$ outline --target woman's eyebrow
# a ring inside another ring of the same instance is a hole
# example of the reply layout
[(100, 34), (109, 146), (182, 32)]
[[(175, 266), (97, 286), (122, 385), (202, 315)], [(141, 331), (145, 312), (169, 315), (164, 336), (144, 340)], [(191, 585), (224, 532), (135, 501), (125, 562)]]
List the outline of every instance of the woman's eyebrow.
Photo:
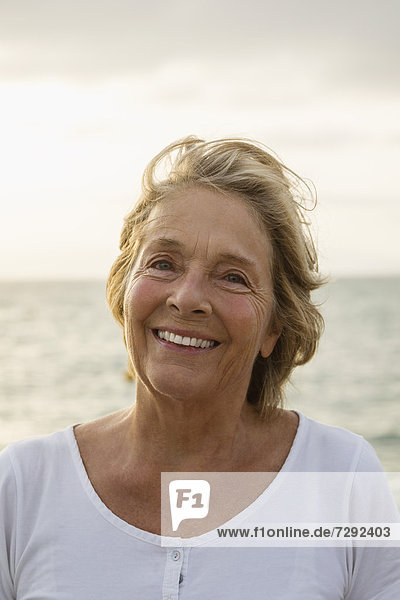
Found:
[(241, 265), (244, 267), (256, 268), (257, 264), (254, 260), (244, 256), (231, 253), (222, 253), (218, 254), (218, 259), (222, 259), (227, 261), (228, 262), (233, 262)]
[[(254, 260), (248, 257), (241, 255), (229, 252), (223, 252), (215, 255), (215, 259), (219, 261), (225, 261), (235, 263), (244, 267), (251, 268), (256, 268), (258, 264)], [(182, 249), (186, 246), (181, 241), (171, 238), (164, 237), (160, 237), (151, 241), (149, 244), (149, 247), (157, 246), (162, 248), (174, 250), (175, 249)]]
[(185, 245), (181, 242), (171, 238), (162, 237), (149, 241), (148, 245), (151, 247), (155, 246), (159, 246), (163, 247), (167, 249), (175, 249), (177, 248), (182, 249)]
[(156, 247), (160, 247), (167, 250), (175, 250), (179, 249), (180, 250), (184, 248), (184, 244), (178, 240), (175, 240), (171, 238), (160, 237), (152, 240), (148, 240), (147, 244), (147, 250)]

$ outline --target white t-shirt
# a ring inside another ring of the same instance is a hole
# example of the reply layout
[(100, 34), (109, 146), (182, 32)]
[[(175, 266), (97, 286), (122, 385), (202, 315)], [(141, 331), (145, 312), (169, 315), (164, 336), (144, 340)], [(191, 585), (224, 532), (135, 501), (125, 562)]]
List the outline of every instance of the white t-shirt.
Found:
[[(0, 455), (0, 600), (229, 600), (400, 600), (400, 547), (367, 548), (350, 546), (322, 547), (208, 547), (201, 544), (201, 535), (194, 546), (163, 547), (160, 536), (136, 528), (113, 514), (98, 497), (87, 476), (73, 432), (73, 426), (56, 433), (11, 444)], [(374, 450), (362, 437), (339, 428), (322, 425), (300, 414), (300, 422), (292, 448), (278, 477), (291, 472), (372, 472), (383, 471)], [(265, 517), (271, 497), (280, 502), (283, 488), (276, 485), (275, 494), (267, 489), (254, 503), (254, 510)], [(383, 484), (377, 491), (379, 502), (395, 507), (388, 487)], [(352, 489), (343, 492), (344, 501), (349, 503)], [(251, 505), (245, 510), (247, 517), (253, 509)]]

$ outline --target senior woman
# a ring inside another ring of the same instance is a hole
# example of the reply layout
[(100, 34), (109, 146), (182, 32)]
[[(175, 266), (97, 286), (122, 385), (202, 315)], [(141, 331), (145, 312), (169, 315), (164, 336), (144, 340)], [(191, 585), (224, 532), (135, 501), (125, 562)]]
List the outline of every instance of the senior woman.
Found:
[[(213, 527), (252, 513), (269, 520), (278, 507), (294, 501), (283, 485), (269, 492), (281, 474), (302, 472), (355, 473), (382, 470), (375, 453), (364, 439), (345, 430), (324, 425), (282, 407), (283, 387), (295, 366), (306, 363), (314, 355), (323, 321), (309, 294), (321, 284), (315, 252), (295, 190), (300, 180), (259, 144), (243, 140), (230, 139), (208, 142), (190, 137), (170, 145), (153, 159), (144, 173), (142, 198), (126, 218), (121, 237), (121, 253), (111, 269), (107, 290), (110, 309), (123, 328), (131, 373), (136, 379), (135, 405), (92, 422), (75, 425), (55, 434), (10, 445), (1, 455), (0, 530), (0, 596), (2, 600), (127, 600), (257, 599), (397, 600), (400, 596), (400, 560), (398, 547), (368, 548), (345, 545), (330, 547), (228, 547), (202, 543), (208, 537), (205, 524), (192, 544), (168, 537), (169, 545), (163, 545), (161, 522), (161, 473), (199, 474), (259, 474), (278, 473), (277, 478), (260, 477), (247, 488), (239, 482), (221, 518), (214, 516)], [(384, 483), (378, 492), (379, 503), (396, 508)], [(345, 506), (351, 505), (353, 485), (340, 492)]]

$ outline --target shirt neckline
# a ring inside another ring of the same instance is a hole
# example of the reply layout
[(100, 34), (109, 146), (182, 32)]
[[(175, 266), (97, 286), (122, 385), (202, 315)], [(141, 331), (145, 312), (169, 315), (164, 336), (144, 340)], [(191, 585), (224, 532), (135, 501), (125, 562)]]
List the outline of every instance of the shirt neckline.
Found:
[[(110, 510), (104, 503), (95, 490), (89, 478), (81, 456), (78, 444), (75, 436), (74, 428), (81, 423), (75, 423), (65, 430), (74, 465), (82, 487), (97, 511), (108, 522), (126, 534), (152, 544), (170, 546), (201, 546), (216, 538), (216, 529), (192, 538), (165, 537), (139, 528), (123, 520)], [(272, 495), (278, 488), (285, 473), (289, 471), (296, 460), (302, 443), (306, 436), (307, 419), (301, 412), (294, 410), (299, 419), (296, 433), (290, 449), (285, 461), (277, 475), (267, 488), (249, 505), (239, 513), (223, 524), (219, 525), (219, 529), (228, 527), (247, 517)]]

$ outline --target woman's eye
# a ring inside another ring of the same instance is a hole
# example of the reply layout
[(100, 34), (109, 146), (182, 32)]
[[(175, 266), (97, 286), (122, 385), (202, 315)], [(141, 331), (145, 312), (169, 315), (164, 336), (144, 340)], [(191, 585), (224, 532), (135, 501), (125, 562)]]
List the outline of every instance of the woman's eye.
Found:
[(170, 261), (164, 260), (160, 260), (153, 263), (152, 263), (151, 267), (152, 267), (158, 270), (166, 271), (172, 269), (172, 264)]
[(227, 280), (232, 283), (239, 284), (247, 285), (245, 279), (240, 275), (235, 273), (231, 273), (226, 276), (226, 278)]

